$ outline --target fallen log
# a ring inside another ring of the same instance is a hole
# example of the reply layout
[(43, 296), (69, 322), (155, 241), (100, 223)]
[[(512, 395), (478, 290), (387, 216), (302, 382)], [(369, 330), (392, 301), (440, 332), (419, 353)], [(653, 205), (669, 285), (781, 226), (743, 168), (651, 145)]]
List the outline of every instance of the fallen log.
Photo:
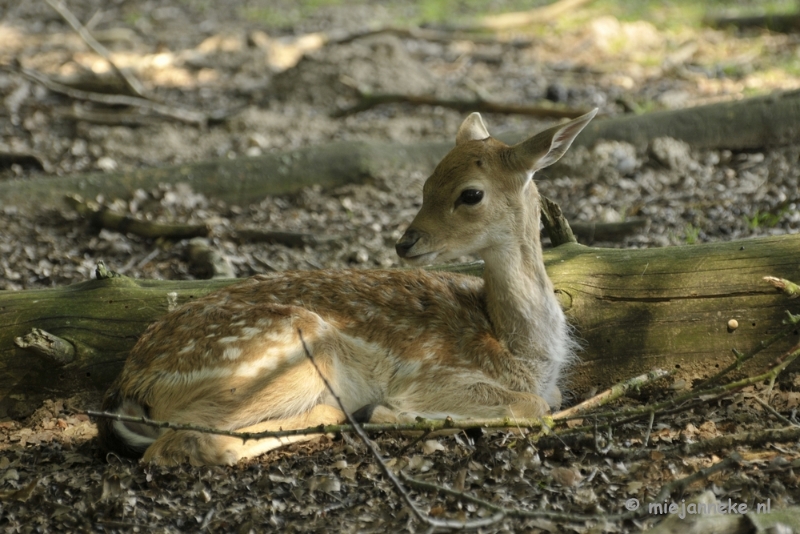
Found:
[[(0, 204), (21, 207), (61, 206), (66, 195), (77, 193), (88, 200), (101, 193), (107, 198), (127, 197), (136, 189), (152, 189), (163, 183), (187, 183), (197, 192), (235, 205), (246, 206), (266, 196), (293, 193), (313, 184), (328, 188), (353, 183), (368, 183), (385, 170), (401, 168), (429, 172), (453, 146), (452, 141), (405, 144), (369, 141), (341, 141), (261, 156), (226, 159), (159, 168), (137, 169), (123, 172), (82, 174), (59, 177), (41, 177), (0, 182)], [(800, 142), (800, 90), (685, 109), (655, 112), (644, 115), (616, 117), (593, 121), (572, 145), (591, 147), (601, 140), (619, 140), (644, 148), (653, 139), (666, 136), (685, 141), (695, 148), (751, 150)], [(551, 178), (574, 172), (559, 162), (549, 168), (539, 179)], [(497, 137), (512, 144), (526, 137), (531, 132), (508, 132)]]
[(713, 28), (725, 29), (732, 27), (741, 30), (753, 29), (756, 28), (781, 33), (792, 33), (800, 30), (800, 14), (794, 13), (777, 13), (771, 14), (746, 16), (728, 15), (710, 15), (703, 18), (703, 24), (707, 25)]
[(102, 193), (105, 198), (129, 198), (132, 191), (139, 189), (150, 190), (162, 184), (187, 183), (196, 192), (234, 205), (247, 206), (268, 196), (293, 193), (312, 185), (330, 188), (353, 183), (369, 183), (384, 170), (406, 168), (431, 170), (452, 147), (452, 143), (423, 143), (404, 145), (385, 142), (341, 141), (311, 147), (231, 160), (223, 159), (156, 168), (145, 168), (117, 172), (78, 174), (60, 177), (37, 177), (21, 180), (0, 181), (0, 205), (12, 205), (22, 208), (32, 207), (38, 209), (47, 206), (62, 206), (67, 195), (78, 194), (89, 200)]
[[(599, 249), (570, 243), (545, 251), (547, 267), (565, 310), (584, 346), (580, 361), (570, 376), (569, 388), (579, 393), (609, 385), (655, 368), (676, 369), (678, 378), (690, 380), (711, 376), (734, 361), (733, 349), (745, 352), (779, 330), (786, 310), (796, 312), (800, 301), (790, 300), (762, 278), (768, 276), (800, 281), (800, 234), (711, 244), (640, 250)], [(112, 275), (101, 269), (101, 278), (57, 289), (0, 292), (0, 417), (28, 415), (44, 398), (105, 389), (121, 369), (126, 355), (146, 326), (171, 308), (237, 281), (229, 279), (201, 281), (172, 281), (138, 280)], [(771, 346), (749, 366), (779, 355), (799, 339), (797, 330), (788, 339)], [(443, 266), (444, 269), (480, 274), (480, 264)], [(38, 344), (26, 337), (35, 329)], [(737, 329), (729, 329), (730, 319), (736, 319)]]
[[(754, 150), (797, 143), (800, 138), (800, 127), (797, 120), (800, 115), (800, 91), (795, 90), (737, 100), (680, 109), (657, 111), (641, 115), (626, 115), (594, 121), (586, 127), (573, 145), (591, 147), (601, 140), (613, 140), (631, 143), (638, 148), (645, 148), (654, 138), (669, 137), (685, 141), (694, 149)], [(522, 138), (527, 132), (510, 132), (504, 136), (498, 136), (505, 142), (515, 142)], [(555, 171), (548, 170), (549, 174), (558, 173), (558, 164)]]

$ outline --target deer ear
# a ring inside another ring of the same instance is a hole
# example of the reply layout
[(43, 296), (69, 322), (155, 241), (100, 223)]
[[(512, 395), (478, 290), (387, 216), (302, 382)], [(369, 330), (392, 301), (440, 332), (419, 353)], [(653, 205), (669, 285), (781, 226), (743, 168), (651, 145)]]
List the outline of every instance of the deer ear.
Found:
[(595, 116), (599, 110), (596, 108), (582, 116), (544, 131), (510, 148), (511, 154), (510, 162), (520, 170), (533, 172), (551, 165), (560, 159), (567, 151), (576, 137)]
[(485, 126), (479, 113), (473, 111), (464, 121), (457, 132), (456, 139), (456, 145), (458, 145), (468, 141), (477, 140), (482, 140), (491, 136)]

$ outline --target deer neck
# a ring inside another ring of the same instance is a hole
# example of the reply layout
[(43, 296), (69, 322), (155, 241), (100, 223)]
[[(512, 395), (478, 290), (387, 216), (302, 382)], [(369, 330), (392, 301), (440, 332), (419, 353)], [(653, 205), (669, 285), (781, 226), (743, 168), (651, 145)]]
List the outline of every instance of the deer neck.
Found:
[(482, 255), (485, 264), (484, 277), (488, 312), (496, 334), (516, 356), (524, 357), (533, 352), (539, 354), (548, 350), (548, 341), (560, 327), (562, 314), (553, 292), (553, 286), (545, 271), (540, 238), (539, 221), (540, 216), (539, 195), (531, 182), (531, 190), (522, 206), (517, 207), (519, 215), (516, 222), (522, 230), (506, 242), (485, 251)]

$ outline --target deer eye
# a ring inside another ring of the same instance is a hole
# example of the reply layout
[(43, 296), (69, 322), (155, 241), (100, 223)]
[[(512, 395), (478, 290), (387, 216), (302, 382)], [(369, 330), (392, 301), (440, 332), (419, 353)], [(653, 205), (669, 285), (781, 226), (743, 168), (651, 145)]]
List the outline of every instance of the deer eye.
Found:
[(479, 203), (482, 199), (484, 195), (484, 191), (473, 189), (467, 189), (462, 191), (458, 199), (457, 204), (463, 203), (469, 205), (475, 205)]

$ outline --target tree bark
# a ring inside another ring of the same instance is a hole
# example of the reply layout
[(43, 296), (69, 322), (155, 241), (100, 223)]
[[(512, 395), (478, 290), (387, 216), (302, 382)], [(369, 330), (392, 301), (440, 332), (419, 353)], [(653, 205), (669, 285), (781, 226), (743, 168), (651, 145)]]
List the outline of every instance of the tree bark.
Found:
[(10, 180), (0, 183), (0, 205), (40, 208), (44, 206), (61, 206), (67, 194), (77, 193), (89, 200), (101, 193), (107, 198), (128, 198), (135, 189), (152, 189), (163, 183), (187, 183), (197, 192), (235, 205), (244, 206), (258, 202), (266, 196), (293, 193), (314, 184), (327, 188), (354, 183), (368, 183), (383, 170), (410, 167), (430, 171), (454, 144), (450, 143), (424, 143), (405, 145), (383, 142), (342, 141), (260, 156), (218, 160), (159, 168), (136, 169), (122, 172), (81, 174), (59, 177), (39, 177), (23, 180)]
[[(766, 275), (800, 281), (800, 235), (668, 248), (635, 250), (599, 249), (569, 243), (545, 252), (546, 264), (561, 301), (584, 347), (580, 362), (569, 377), (568, 388), (580, 393), (595, 387), (605, 387), (657, 367), (677, 370), (678, 376), (688, 380), (709, 376), (733, 361), (732, 348), (745, 352), (779, 330), (786, 310), (797, 312), (800, 301), (789, 300), (763, 279)], [(136, 280), (125, 277), (110, 277), (54, 289), (0, 292), (0, 416), (25, 416), (46, 397), (104, 390), (120, 371), (127, 354), (147, 325), (175, 306), (232, 283), (237, 280), (185, 281)], [(770, 347), (752, 365), (779, 355), (799, 337), (796, 330), (789, 338)], [(481, 264), (444, 266), (449, 270), (480, 274)], [(37, 343), (23, 340), (35, 327)], [(737, 319), (739, 326), (733, 332), (728, 330), (729, 319)]]
[[(795, 143), (800, 140), (800, 125), (797, 120), (800, 115), (800, 91), (794, 90), (739, 100), (723, 102), (675, 110), (656, 111), (642, 115), (625, 115), (602, 120), (593, 120), (582, 132), (572, 145), (590, 147), (602, 140), (612, 140), (628, 142), (640, 148), (646, 147), (651, 140), (660, 137), (670, 137), (685, 141), (694, 148), (711, 149), (752, 150)], [(500, 138), (507, 142), (516, 142), (523, 138), (527, 132), (512, 132)]]
[[(429, 172), (453, 146), (452, 142), (424, 142), (404, 145), (384, 142), (360, 141), (341, 141), (313, 147), (233, 160), (226, 159), (161, 168), (57, 177), (46, 177), (0, 182), (0, 202), (5, 205), (41, 207), (61, 205), (66, 194), (77, 193), (90, 200), (101, 192), (108, 198), (119, 197), (126, 198), (136, 189), (152, 189), (163, 183), (188, 182), (196, 192), (237, 205), (246, 206), (268, 195), (294, 193), (307, 186), (317, 184), (329, 188), (350, 183), (368, 183), (383, 170), (405, 168)], [(667, 136), (683, 140), (696, 148), (749, 150), (800, 142), (800, 90), (685, 109), (655, 112), (638, 116), (629, 115), (592, 121), (572, 145), (590, 147), (602, 140), (619, 140), (644, 148), (653, 138)], [(531, 133), (517, 131), (497, 136), (505, 142), (516, 143)], [(542, 176), (555, 177), (572, 171), (557, 162)]]

